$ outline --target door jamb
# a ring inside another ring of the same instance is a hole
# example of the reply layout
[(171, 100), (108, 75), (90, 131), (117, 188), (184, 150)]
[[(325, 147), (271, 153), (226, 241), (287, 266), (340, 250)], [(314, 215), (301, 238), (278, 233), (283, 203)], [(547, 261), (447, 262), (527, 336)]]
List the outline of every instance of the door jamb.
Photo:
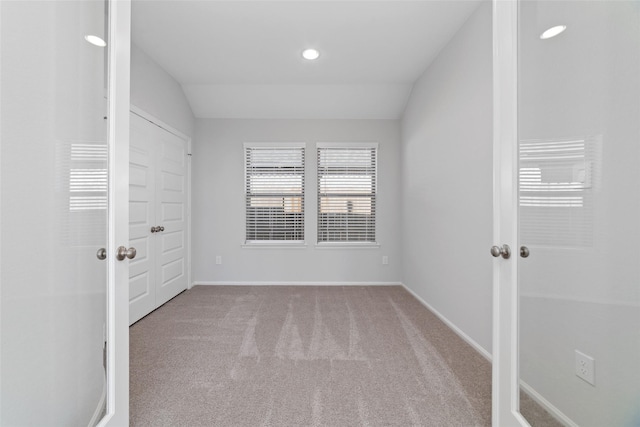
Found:
[(129, 177), (129, 124), (130, 78), (131, 12), (131, 0), (109, 0), (109, 44), (108, 85), (109, 97), (108, 122), (109, 130), (108, 134), (109, 142), (108, 228), (107, 259), (108, 266), (107, 283), (107, 406), (105, 415), (98, 426), (123, 426), (129, 424), (129, 345), (128, 262), (115, 261), (116, 247), (128, 243), (129, 229), (128, 185)]
[(513, 250), (511, 259), (495, 258), (493, 262), (493, 330), (492, 409), (492, 423), (493, 427), (514, 426), (530, 426), (519, 411), (518, 323), (518, 181), (518, 135), (517, 131), (518, 47), (518, 0), (493, 0), (493, 88), (494, 92), (493, 195), (493, 231), (494, 245), (508, 244)]

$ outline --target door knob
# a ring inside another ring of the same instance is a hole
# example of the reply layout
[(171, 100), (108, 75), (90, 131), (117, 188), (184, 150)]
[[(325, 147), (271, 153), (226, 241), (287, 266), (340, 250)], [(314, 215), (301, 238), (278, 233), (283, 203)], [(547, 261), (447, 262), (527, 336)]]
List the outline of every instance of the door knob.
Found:
[(101, 248), (97, 251), (96, 256), (99, 260), (105, 260), (107, 256), (107, 253), (105, 248)]
[(491, 252), (492, 256), (497, 257), (501, 256), (505, 259), (509, 259), (511, 254), (511, 252), (510, 247), (506, 244), (505, 243), (502, 247), (494, 246), (491, 247)]
[(135, 258), (137, 252), (135, 248), (133, 247), (127, 249), (127, 248), (123, 246), (119, 246), (121, 247), (118, 247), (116, 256), (117, 260), (121, 261), (125, 259), (126, 258), (131, 259)]
[(521, 246), (520, 249), (520, 255), (522, 258), (526, 258), (529, 257), (530, 253), (529, 249), (525, 246)]
[(151, 229), (151, 233), (155, 233), (155, 232), (159, 231), (158, 228), (159, 227), (152, 226)]
[(159, 226), (158, 228), (157, 226), (157, 231), (162, 231), (160, 232), (164, 231), (165, 227), (164, 229), (164, 226)]

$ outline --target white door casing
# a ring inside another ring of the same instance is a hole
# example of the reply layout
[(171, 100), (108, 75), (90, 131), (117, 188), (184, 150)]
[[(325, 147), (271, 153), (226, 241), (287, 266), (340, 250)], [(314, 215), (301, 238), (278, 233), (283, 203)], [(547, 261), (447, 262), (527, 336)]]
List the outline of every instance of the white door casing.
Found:
[(98, 426), (120, 427), (129, 425), (129, 289), (128, 285), (129, 271), (129, 260), (117, 261), (115, 257), (118, 247), (127, 244), (129, 237), (129, 130), (130, 84), (131, 10), (131, 0), (109, 0), (109, 7), (109, 96), (109, 201), (109, 234), (107, 247), (108, 279), (107, 368), (107, 403), (106, 414)]
[(138, 257), (132, 261), (130, 276), (130, 323), (133, 323), (187, 288), (188, 282), (188, 155), (188, 139), (177, 132), (168, 130), (150, 121), (160, 122), (138, 110), (131, 114), (131, 157), (130, 164), (131, 178), (130, 213), (131, 245), (139, 248)]
[(493, 244), (497, 246), (508, 245), (511, 249), (511, 256), (508, 260), (501, 257), (494, 258), (493, 279), (493, 324), (492, 425), (496, 427), (523, 426), (529, 425), (519, 412), (518, 337), (518, 295), (517, 284), (518, 272), (517, 268), (518, 246), (518, 189), (517, 76), (518, 22), (518, 0), (493, 0), (493, 57), (494, 109), (494, 161)]

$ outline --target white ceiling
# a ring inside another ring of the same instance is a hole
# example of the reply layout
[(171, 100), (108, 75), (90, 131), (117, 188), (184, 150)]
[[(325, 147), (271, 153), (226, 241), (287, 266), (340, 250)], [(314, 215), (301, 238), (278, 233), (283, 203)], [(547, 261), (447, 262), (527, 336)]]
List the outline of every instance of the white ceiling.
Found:
[[(421, 74), (479, 4), (479, 0), (409, 1), (305, 1), (246, 1), (134, 0), (132, 8), (132, 40), (181, 84), (196, 117), (209, 118), (305, 118), (396, 119), (402, 115), (413, 83)], [(301, 51), (308, 47), (320, 49), (321, 57), (315, 61), (302, 60)]]

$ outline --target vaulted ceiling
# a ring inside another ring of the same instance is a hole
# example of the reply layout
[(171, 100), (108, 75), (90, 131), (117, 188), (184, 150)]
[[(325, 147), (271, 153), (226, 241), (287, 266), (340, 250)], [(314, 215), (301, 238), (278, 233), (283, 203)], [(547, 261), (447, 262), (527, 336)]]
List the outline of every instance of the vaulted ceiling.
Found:
[[(479, 4), (479, 0), (405, 1), (305, 1), (246, 1), (134, 0), (132, 8), (132, 40), (181, 84), (196, 117), (209, 118), (326, 118), (349, 119), (395, 119), (401, 117), (413, 84)], [(303, 60), (300, 52), (309, 47), (319, 49), (321, 57), (314, 61)]]

